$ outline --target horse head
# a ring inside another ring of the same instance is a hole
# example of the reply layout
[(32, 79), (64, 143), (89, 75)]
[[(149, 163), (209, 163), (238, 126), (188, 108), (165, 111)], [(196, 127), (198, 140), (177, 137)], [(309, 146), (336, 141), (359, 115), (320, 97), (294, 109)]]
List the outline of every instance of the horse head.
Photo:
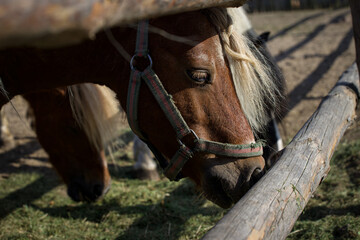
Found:
[[(111, 182), (106, 160), (103, 149), (99, 147), (93, 142), (80, 123), (73, 116), (73, 110), (70, 106), (68, 90), (65, 87), (51, 90), (37, 92), (24, 95), (25, 99), (28, 101), (33, 112), (34, 127), (39, 141), (48, 154), (51, 164), (67, 186), (67, 194), (75, 201), (95, 201), (101, 197), (109, 190)], [(85, 86), (74, 86), (72, 88), (81, 88)], [(87, 117), (92, 117), (87, 114)]]
[[(192, 179), (204, 192), (208, 199), (225, 208), (230, 206), (241, 198), (254, 183), (263, 175), (265, 162), (261, 155), (262, 149), (261, 143), (256, 141), (253, 131), (259, 132), (268, 119), (266, 113), (269, 108), (265, 102), (275, 105), (277, 101), (276, 97), (278, 90), (271, 76), (271, 70), (264, 65), (261, 56), (254, 44), (249, 41), (234, 27), (235, 21), (226, 9), (216, 8), (164, 17), (152, 20), (147, 24), (143, 22), (139, 25), (137, 34), (131, 30), (127, 35), (127, 39), (122, 42), (126, 49), (136, 49), (136, 53), (131, 61), (131, 73), (124, 69), (123, 76), (130, 76), (130, 82), (122, 83), (121, 89), (128, 89), (128, 93), (123, 91), (119, 96), (122, 105), (127, 111), (129, 121), (136, 133), (146, 142), (159, 158), (167, 162), (165, 173), (170, 179), (174, 179), (179, 172), (184, 176)], [(137, 35), (136, 46), (128, 40), (133, 38)]]

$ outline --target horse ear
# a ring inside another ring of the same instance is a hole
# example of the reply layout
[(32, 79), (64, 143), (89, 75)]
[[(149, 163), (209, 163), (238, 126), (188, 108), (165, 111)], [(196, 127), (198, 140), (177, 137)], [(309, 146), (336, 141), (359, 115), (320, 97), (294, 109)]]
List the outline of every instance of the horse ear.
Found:
[(261, 33), (256, 39), (254, 43), (257, 48), (261, 47), (262, 45), (268, 41), (270, 34), (270, 32), (266, 31), (268, 32)]
[(270, 32), (268, 31), (266, 32), (264, 32), (259, 35), (258, 40), (263, 42), (267, 42), (269, 38), (270, 34)]

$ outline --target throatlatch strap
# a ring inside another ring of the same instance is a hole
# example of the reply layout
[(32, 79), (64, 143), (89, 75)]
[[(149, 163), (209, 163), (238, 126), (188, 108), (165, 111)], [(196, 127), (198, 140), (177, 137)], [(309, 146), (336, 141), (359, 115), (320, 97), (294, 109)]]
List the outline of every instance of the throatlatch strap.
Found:
[(137, 33), (136, 46), (135, 55), (141, 57), (145, 57), (148, 53), (148, 20), (143, 20), (138, 23)]
[(138, 109), (137, 111), (138, 105), (139, 93), (141, 84), (142, 72), (133, 67), (133, 61), (135, 57), (144, 57), (148, 55), (148, 21), (147, 20), (139, 22), (137, 32), (136, 47), (135, 54), (131, 60), (130, 64), (131, 70), (130, 80), (128, 88), (127, 103), (127, 116), (129, 124), (131, 128), (137, 136), (138, 135), (141, 139), (145, 139), (144, 138), (138, 125)]
[(137, 108), (138, 106), (139, 92), (141, 84), (141, 72), (136, 70), (135, 71), (131, 71), (130, 80), (128, 88), (127, 103), (127, 116), (128, 122), (131, 128), (134, 132), (137, 135), (141, 138), (143, 138), (141, 131), (138, 125), (138, 114)]

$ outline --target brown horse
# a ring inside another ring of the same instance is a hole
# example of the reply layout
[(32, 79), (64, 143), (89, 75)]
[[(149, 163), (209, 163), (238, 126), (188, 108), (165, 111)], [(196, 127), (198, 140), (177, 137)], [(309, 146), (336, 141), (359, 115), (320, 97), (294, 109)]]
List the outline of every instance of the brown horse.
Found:
[[(81, 84), (72, 86), (68, 88), (60, 88), (35, 92), (23, 95), (28, 102), (33, 114), (34, 127), (39, 141), (43, 148), (48, 154), (51, 163), (68, 188), (68, 195), (75, 201), (94, 201), (101, 197), (109, 190), (111, 181), (104, 153), (103, 147), (110, 137), (112, 132), (117, 131), (112, 124), (114, 116), (118, 111), (118, 106), (110, 92), (106, 88), (91, 84)], [(74, 117), (73, 112), (75, 112), (77, 117)], [(81, 118), (86, 115), (86, 119)]]
[[(79, 45), (45, 50), (30, 48), (7, 49), (0, 52), (0, 76), (10, 97), (40, 89), (47, 89), (84, 82), (105, 84), (116, 92), (123, 108), (126, 109), (130, 75), (143, 78), (155, 76), (154, 71), (162, 83), (153, 85), (152, 79), (140, 80), (147, 83), (140, 87), (137, 99), (129, 93), (129, 100), (138, 104), (136, 108), (126, 110), (129, 117), (135, 120), (136, 130), (158, 155), (170, 164), (167, 173), (172, 179), (179, 170), (185, 176), (191, 178), (204, 192), (206, 197), (222, 207), (228, 207), (239, 199), (263, 175), (265, 162), (261, 154), (261, 147), (254, 137), (263, 131), (269, 119), (269, 112), (275, 110), (281, 98), (281, 90), (277, 86), (279, 74), (278, 70), (264, 54), (249, 40), (238, 26), (241, 22), (239, 9), (213, 8), (150, 20), (149, 35), (140, 28), (138, 35), (133, 26), (116, 28), (109, 30), (129, 54), (136, 48), (136, 37), (149, 40), (146, 50), (137, 45), (137, 57), (133, 58), (132, 65), (133, 73), (129, 66), (129, 57), (120, 55), (115, 49), (104, 32), (97, 34), (95, 40), (88, 40)], [(173, 130), (173, 125), (181, 118), (180, 125), (186, 127)], [(143, 57), (146, 52), (150, 52), (152, 61)], [(149, 90), (165, 89), (158, 95)], [(162, 110), (170, 105), (171, 114)], [(0, 101), (4, 103), (9, 100), (4, 96)], [(169, 120), (173, 112), (176, 116), (174, 120)], [(160, 97), (164, 102), (155, 100)], [(168, 91), (172, 96), (166, 95)]]

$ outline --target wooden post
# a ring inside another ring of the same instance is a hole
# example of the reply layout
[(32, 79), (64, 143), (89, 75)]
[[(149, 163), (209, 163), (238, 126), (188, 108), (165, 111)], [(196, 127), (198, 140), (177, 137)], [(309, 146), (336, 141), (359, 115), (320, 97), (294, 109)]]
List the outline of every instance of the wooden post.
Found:
[(349, 0), (350, 5), (351, 9), (353, 24), (354, 35), (356, 48), (356, 59), (359, 70), (360, 68), (360, 1), (358, 0)]
[(275, 165), (216, 225), (204, 236), (203, 240), (227, 239), (242, 240), (270, 239), (277, 240), (285, 239), (310, 198), (322, 180), (327, 174), (330, 168), (330, 159), (340, 139), (347, 128), (353, 121), (355, 117), (355, 109), (357, 102), (357, 95), (359, 91), (359, 78), (357, 68), (354, 63), (342, 76), (336, 85), (329, 94), (321, 103), (319, 107), (294, 138), (290, 144), (285, 148), (281, 157)]
[(104, 28), (116, 25), (130, 23), (143, 19), (151, 18), (209, 7), (220, 6), (240, 6), (247, 0), (66, 0), (62, 1), (56, 0), (0, 0), (0, 48), (21, 45), (32, 45), (44, 47), (56, 46), (66, 44), (74, 44), (86, 38), (93, 37), (95, 33)]

